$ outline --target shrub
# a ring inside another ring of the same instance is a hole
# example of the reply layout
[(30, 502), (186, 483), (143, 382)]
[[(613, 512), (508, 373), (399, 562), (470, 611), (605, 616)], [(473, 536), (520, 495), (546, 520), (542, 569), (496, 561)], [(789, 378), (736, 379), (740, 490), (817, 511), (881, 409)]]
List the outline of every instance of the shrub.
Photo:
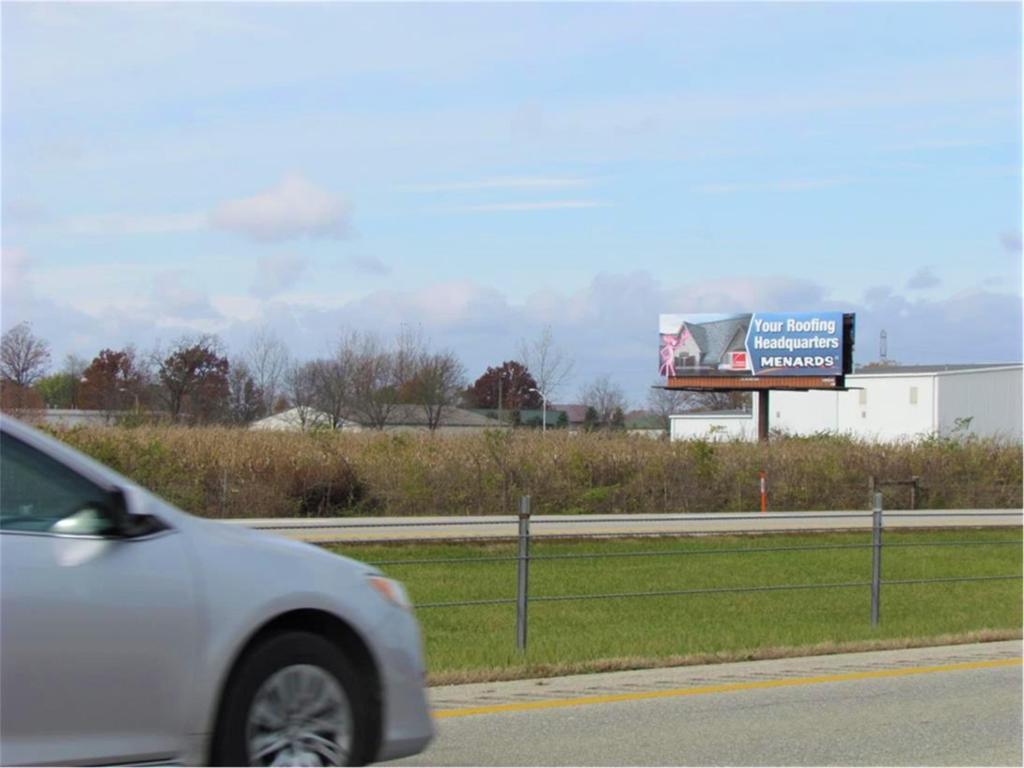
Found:
[[(759, 472), (767, 472), (770, 510), (869, 509), (868, 479), (872, 474), (884, 482), (920, 477), (923, 505), (932, 508), (1020, 508), (1022, 504), (1022, 446), (993, 440), (937, 438), (878, 444), (840, 436), (778, 437), (768, 444), (737, 442), (666, 442), (623, 434), (517, 431), (458, 436), (405, 433), (283, 433), (212, 427), (140, 426), (129, 429), (96, 427), (54, 432), (57, 436), (195, 514), (216, 517), (318, 516), (356, 514), (405, 515), (468, 515), (515, 513), (520, 494), (531, 494), (534, 513), (632, 513), (748, 511), (759, 509)], [(908, 487), (883, 485), (887, 508), (907, 507)]]

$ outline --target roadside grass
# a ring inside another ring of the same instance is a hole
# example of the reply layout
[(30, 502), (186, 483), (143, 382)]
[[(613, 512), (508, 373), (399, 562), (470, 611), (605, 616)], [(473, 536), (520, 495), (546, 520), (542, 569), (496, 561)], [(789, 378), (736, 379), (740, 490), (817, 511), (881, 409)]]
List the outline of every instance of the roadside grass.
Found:
[[(421, 608), (416, 612), (423, 628), (431, 684), (712, 661), (1020, 637), (1022, 621), (1021, 536), (1019, 529), (886, 532), (882, 564), (883, 580), (1016, 576), (1016, 580), (882, 586), (880, 627), (870, 626), (871, 533), (858, 532), (819, 534), (616, 539), (532, 540), (531, 556), (614, 554), (607, 558), (532, 559), (530, 566), (530, 597), (614, 594), (684, 590), (857, 583), (861, 586), (797, 590), (530, 602), (528, 648), (524, 655), (515, 649), (515, 605)], [(515, 543), (345, 545), (334, 550), (367, 562), (383, 562), (380, 569), (405, 583), (415, 604), (515, 598), (516, 562), (476, 562), (472, 559), (515, 555)], [(458, 563), (404, 564), (387, 561), (463, 557)], [(753, 552), (748, 550), (801, 547), (834, 547), (822, 549)], [(638, 557), (620, 555), (632, 552), (659, 553)], [(964, 547), (953, 542), (986, 542)]]

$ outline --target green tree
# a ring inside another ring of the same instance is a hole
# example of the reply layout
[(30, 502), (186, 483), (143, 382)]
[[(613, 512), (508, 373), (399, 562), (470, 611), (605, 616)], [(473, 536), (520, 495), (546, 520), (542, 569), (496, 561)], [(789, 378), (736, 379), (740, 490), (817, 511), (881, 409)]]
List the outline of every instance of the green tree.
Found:
[(72, 373), (60, 372), (42, 378), (35, 384), (35, 389), (42, 398), (46, 408), (70, 409), (76, 407), (76, 396), (79, 386), (79, 382)]

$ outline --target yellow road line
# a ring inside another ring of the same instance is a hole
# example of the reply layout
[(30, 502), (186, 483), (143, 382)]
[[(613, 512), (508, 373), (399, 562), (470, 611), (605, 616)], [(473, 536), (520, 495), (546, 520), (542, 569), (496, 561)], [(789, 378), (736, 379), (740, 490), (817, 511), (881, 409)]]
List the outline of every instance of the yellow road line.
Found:
[(611, 703), (752, 690), (798, 686), (836, 682), (900, 677), (940, 672), (995, 668), (1022, 665), (1022, 659), (1005, 659), (896, 669), (760, 681), (643, 692), (502, 704), (436, 711), (432, 714), (436, 718), (451, 718), (505, 712), (518, 712)]

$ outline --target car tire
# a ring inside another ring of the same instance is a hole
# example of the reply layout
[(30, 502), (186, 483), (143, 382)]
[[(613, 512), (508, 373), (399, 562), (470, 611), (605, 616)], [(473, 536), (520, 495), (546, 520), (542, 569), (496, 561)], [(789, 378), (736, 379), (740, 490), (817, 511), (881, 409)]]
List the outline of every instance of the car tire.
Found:
[(247, 653), (229, 679), (223, 698), (211, 752), (212, 764), (223, 766), (287, 765), (362, 765), (373, 759), (372, 699), (360, 677), (338, 647), (323, 637), (307, 632), (289, 631), (267, 638)]

